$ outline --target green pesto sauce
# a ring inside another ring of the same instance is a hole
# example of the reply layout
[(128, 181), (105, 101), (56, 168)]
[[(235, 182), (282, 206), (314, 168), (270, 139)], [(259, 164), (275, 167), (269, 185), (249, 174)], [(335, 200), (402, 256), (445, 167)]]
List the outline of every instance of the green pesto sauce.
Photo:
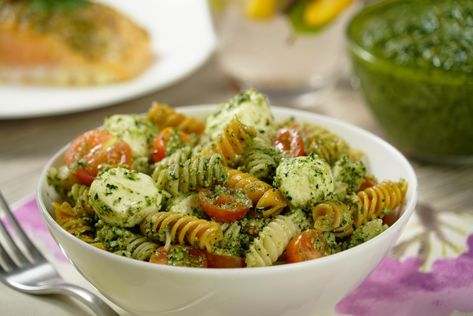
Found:
[(181, 134), (178, 129), (174, 129), (168, 134), (169, 138), (165, 143), (166, 145), (166, 149), (165, 156), (167, 157), (171, 155), (184, 147), (188, 146), (186, 141), (185, 141), (181, 135)]
[(360, 44), (375, 55), (384, 58), (392, 60), (400, 64), (422, 68), (435, 68), (447, 71), (456, 71), (473, 73), (473, 21), (473, 2), (458, 0), (418, 0), (416, 1), (406, 1), (397, 5), (387, 6), (383, 12), (366, 20), (364, 29), (359, 35)]
[(343, 250), (342, 245), (342, 243), (337, 242), (335, 235), (333, 232), (324, 232), (323, 234), (325, 238), (328, 249), (329, 254), (334, 254), (339, 252)]
[(99, 221), (96, 226), (97, 232), (97, 239), (104, 244), (107, 249), (113, 252), (126, 249), (129, 241), (134, 235), (133, 233), (126, 229), (117, 226), (109, 225)]
[(358, 245), (363, 243), (375, 237), (381, 233), (389, 227), (384, 224), (381, 219), (376, 219), (366, 223), (366, 224), (362, 225), (355, 229), (353, 233), (350, 237), (348, 243), (348, 249)]
[(332, 170), (335, 182), (336, 182), (337, 186), (341, 186), (345, 194), (349, 194), (356, 191), (359, 187), (363, 180), (366, 173), (366, 168), (361, 160), (352, 159), (345, 155), (338, 160), (336, 162)]
[(232, 233), (224, 232), (224, 238), (214, 247), (213, 252), (217, 254), (224, 255), (243, 256), (249, 248), (254, 239), (257, 238), (261, 231), (271, 222), (272, 218), (251, 218), (245, 217), (238, 223), (233, 223), (230, 225), (237, 225), (238, 229), (236, 233)]
[(225, 186), (217, 185), (210, 190), (209, 194), (204, 196), (205, 200), (209, 203), (214, 205), (220, 208), (228, 210), (232, 210), (240, 208), (250, 208), (252, 205), (252, 201), (248, 197), (244, 190), (239, 188), (234, 189), (230, 189)]
[(187, 246), (172, 246), (168, 251), (168, 265), (176, 266), (191, 267), (201, 267), (205, 266), (206, 260), (205, 255), (203, 251), (194, 249), (194, 250)]
[(348, 29), (354, 68), (360, 80), (362, 89), (369, 105), (386, 133), (387, 138), (406, 153), (423, 159), (437, 161), (455, 161), (473, 155), (473, 102), (471, 98), (473, 91), (473, 23), (473, 1), (451, 0), (387, 0), (367, 7), (353, 19)]
[(286, 215), (293, 221), (293, 223), (302, 231), (307, 230), (313, 228), (314, 224), (312, 218), (305, 215), (304, 211), (300, 209), (295, 209)]

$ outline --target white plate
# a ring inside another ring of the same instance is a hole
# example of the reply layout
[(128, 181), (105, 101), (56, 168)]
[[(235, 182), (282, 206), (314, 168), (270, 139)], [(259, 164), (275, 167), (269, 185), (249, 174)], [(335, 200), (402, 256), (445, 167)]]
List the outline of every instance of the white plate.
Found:
[(155, 63), (144, 73), (135, 79), (121, 83), (94, 87), (69, 87), (65, 88), (38, 86), (0, 85), (0, 119), (7, 119), (33, 117), (81, 111), (109, 105), (137, 97), (168, 86), (190, 74), (206, 61), (215, 47), (215, 39), (209, 14), (207, 9), (206, 0), (107, 0), (106, 2), (123, 11), (148, 30), (152, 38), (152, 48), (157, 58)]

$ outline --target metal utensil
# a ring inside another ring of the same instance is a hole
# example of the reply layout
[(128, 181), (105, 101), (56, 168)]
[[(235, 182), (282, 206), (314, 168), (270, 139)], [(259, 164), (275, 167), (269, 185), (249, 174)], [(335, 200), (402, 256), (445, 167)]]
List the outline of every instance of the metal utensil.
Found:
[[(53, 265), (45, 258), (31, 241), (20, 226), (13, 215), (6, 201), (0, 191), (0, 206), (4, 211), (7, 219), (10, 223), (16, 235), (26, 250), (22, 250), (7, 230), (1, 219), (0, 222), (0, 236), (3, 237), (4, 242), (0, 239), (0, 281), (5, 284), (14, 289), (25, 293), (39, 295), (60, 294), (69, 295), (77, 299), (86, 305), (98, 315), (105, 316), (116, 316), (120, 315), (110, 307), (100, 298), (87, 290), (72, 284), (65, 282), (57, 272)], [(12, 255), (6, 250), (9, 249)]]

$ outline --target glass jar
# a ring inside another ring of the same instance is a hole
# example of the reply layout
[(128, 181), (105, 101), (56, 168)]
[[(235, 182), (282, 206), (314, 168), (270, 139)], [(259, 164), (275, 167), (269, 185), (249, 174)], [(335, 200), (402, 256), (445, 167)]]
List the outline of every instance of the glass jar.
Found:
[(242, 88), (255, 88), (266, 94), (272, 99), (290, 105), (305, 107), (315, 106), (323, 101), (328, 91), (332, 88), (344, 69), (345, 61), (344, 31), (347, 23), (357, 6), (358, 1), (348, 0), (299, 0), (293, 1), (271, 0), (215, 0), (210, 2), (218, 40), (217, 56), (221, 66), (226, 75), (233, 80)]
[(349, 24), (347, 33), (353, 68), (360, 82), (361, 89), (367, 104), (385, 133), (386, 138), (410, 157), (429, 162), (453, 164), (473, 164), (473, 67), (471, 56), (473, 45), (468, 39), (472, 23), (463, 12), (473, 12), (473, 3), (469, 1), (442, 0), (430, 0), (414, 1), (408, 0), (386, 0), (367, 6), (357, 14)]

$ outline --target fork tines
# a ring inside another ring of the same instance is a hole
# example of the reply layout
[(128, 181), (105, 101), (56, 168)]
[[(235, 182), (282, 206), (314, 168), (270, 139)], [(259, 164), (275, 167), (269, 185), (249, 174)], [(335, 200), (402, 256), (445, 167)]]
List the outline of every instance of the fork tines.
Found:
[[(26, 254), (22, 251), (17, 243), (7, 229), (1, 219), (0, 222), (0, 234), (5, 242), (4, 246), (0, 241), (0, 257), (6, 266), (5, 269), (9, 270), (17, 265), (14, 258), (16, 258), (18, 265), (23, 266), (29, 265), (32, 262), (42, 261), (45, 260), (43, 256), (29, 238), (19, 224), (13, 214), (4, 197), (0, 191), (0, 209), (3, 209), (6, 218), (10, 224), (15, 234), (28, 253)], [(14, 256), (13, 258), (6, 249), (10, 249)]]

